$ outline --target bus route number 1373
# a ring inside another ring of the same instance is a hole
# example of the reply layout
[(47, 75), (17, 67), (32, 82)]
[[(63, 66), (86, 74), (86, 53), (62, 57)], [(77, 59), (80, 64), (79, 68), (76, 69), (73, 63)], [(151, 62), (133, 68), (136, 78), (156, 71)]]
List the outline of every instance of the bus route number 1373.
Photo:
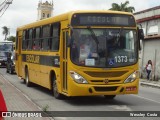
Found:
[(128, 61), (127, 56), (115, 56), (115, 61), (116, 63), (120, 63), (127, 62)]

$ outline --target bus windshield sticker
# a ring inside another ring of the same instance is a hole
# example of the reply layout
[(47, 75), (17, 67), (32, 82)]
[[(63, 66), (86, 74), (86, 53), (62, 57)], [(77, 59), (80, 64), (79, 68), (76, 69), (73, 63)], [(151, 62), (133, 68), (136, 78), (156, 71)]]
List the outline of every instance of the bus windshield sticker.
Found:
[(109, 65), (114, 65), (115, 64), (115, 60), (113, 59), (109, 59), (108, 61)]
[(95, 66), (95, 59), (85, 59), (85, 65), (88, 66)]

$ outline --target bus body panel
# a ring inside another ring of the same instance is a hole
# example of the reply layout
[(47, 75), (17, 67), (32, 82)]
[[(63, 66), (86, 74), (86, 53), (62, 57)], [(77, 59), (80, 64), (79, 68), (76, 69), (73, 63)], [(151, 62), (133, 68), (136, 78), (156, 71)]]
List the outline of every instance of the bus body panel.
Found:
[[(25, 69), (27, 66), (29, 73), (29, 78), (30, 82), (32, 82), (36, 84), (40, 85), (49, 89), (51, 89), (51, 80), (50, 75), (52, 71), (57, 75), (57, 79), (59, 79), (59, 68), (57, 67), (42, 65), (39, 60), (42, 54), (43, 53), (39, 52), (38, 51), (33, 54), (32, 52), (28, 52), (24, 51), (22, 54), (22, 56), (28, 56), (29, 57), (25, 57), (22, 59), (24, 60), (24, 58), (26, 58), (26, 59), (22, 64), (22, 78), (25, 79), (25, 75), (26, 73)], [(51, 57), (52, 56), (54, 56), (58, 54), (59, 53), (52, 53)], [(48, 54), (47, 52), (44, 54)], [(38, 59), (38, 60), (36, 59), (37, 57)], [(34, 58), (32, 57), (35, 56)], [(36, 64), (34, 63), (37, 62)]]

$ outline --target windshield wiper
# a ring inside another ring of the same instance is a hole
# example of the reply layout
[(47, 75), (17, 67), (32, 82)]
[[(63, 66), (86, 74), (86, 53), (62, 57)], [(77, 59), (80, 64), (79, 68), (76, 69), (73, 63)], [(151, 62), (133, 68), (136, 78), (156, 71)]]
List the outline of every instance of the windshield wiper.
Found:
[(98, 46), (99, 42), (93, 30), (90, 26), (87, 26), (87, 28), (90, 32), (92, 37), (95, 41)]
[[(99, 44), (98, 37), (97, 39), (96, 35), (93, 30), (90, 26), (87, 26), (87, 28), (90, 32), (91, 33), (91, 37), (92, 37), (96, 44), (96, 49), (97, 55), (98, 53), (99, 47), (98, 49)], [(99, 58), (98, 57), (98, 62), (100, 62)]]
[(124, 27), (121, 27), (117, 36), (117, 40), (119, 40), (122, 34), (123, 28)]

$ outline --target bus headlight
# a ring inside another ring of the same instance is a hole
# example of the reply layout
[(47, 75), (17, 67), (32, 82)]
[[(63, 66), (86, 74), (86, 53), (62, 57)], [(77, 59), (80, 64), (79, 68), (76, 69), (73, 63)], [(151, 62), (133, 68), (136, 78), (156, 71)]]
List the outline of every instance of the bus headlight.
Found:
[(124, 82), (125, 83), (130, 83), (134, 81), (135, 81), (138, 76), (139, 72), (137, 71), (136, 71), (130, 75)]
[(85, 80), (82, 76), (77, 73), (73, 71), (70, 71), (71, 78), (72, 77), (75, 81), (76, 82), (82, 84), (87, 84), (88, 83), (87, 80)]

